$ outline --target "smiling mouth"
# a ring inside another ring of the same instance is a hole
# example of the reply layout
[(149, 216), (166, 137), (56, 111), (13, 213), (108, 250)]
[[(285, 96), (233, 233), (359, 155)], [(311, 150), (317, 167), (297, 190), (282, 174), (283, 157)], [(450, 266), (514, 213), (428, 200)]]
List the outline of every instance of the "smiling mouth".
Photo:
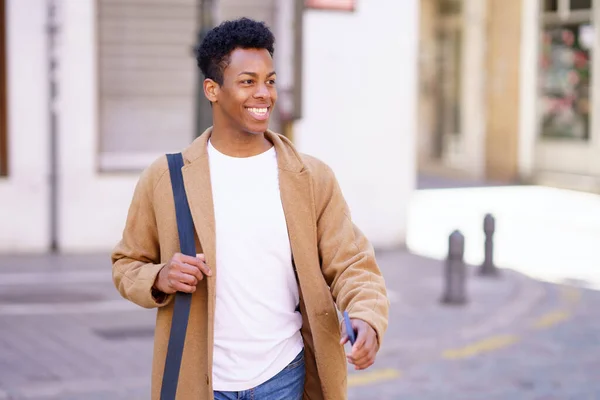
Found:
[(247, 107), (246, 109), (255, 119), (260, 120), (264, 120), (268, 118), (269, 114), (269, 107), (257, 108), (249, 108)]

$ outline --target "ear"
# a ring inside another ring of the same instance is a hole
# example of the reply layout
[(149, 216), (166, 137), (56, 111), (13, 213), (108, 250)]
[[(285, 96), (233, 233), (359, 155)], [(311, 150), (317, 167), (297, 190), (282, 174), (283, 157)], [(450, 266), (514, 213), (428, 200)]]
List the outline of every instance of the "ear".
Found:
[(220, 89), (220, 86), (216, 82), (211, 79), (206, 79), (204, 80), (203, 85), (204, 93), (206, 98), (212, 103), (217, 101), (217, 97)]

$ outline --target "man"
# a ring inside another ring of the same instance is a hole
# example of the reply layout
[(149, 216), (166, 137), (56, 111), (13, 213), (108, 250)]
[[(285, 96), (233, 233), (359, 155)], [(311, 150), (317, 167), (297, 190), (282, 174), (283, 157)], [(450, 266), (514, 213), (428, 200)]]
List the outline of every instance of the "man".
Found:
[[(112, 253), (114, 282), (122, 296), (145, 308), (158, 307), (154, 352), (152, 390), (154, 400), (159, 398), (173, 308), (172, 296), (178, 291), (193, 293), (188, 328), (178, 384), (177, 399), (244, 399), (273, 400), (318, 399), (339, 400), (347, 397), (347, 361), (360, 371), (372, 365), (387, 327), (388, 307), (385, 285), (369, 242), (351, 221), (349, 211), (332, 171), (321, 161), (298, 153), (287, 139), (268, 130), (269, 119), (277, 100), (276, 75), (273, 65), (274, 37), (265, 25), (245, 18), (226, 22), (209, 32), (197, 51), (198, 66), (205, 76), (204, 92), (212, 107), (214, 124), (183, 151), (185, 188), (197, 235), (197, 257), (180, 255), (173, 198), (166, 158), (162, 156), (143, 172), (134, 193), (122, 239)], [(349, 340), (339, 321), (337, 309), (348, 311), (358, 339), (345, 358), (343, 345)]]

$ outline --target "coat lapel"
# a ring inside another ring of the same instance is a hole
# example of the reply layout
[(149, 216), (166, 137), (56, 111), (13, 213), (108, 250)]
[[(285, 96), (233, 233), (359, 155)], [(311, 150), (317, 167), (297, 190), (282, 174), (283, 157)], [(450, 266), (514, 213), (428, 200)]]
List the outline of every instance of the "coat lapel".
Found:
[[(328, 357), (323, 358), (322, 355), (332, 351), (332, 348), (323, 348), (330, 343), (314, 340), (315, 336), (324, 335), (330, 337), (335, 335), (335, 322), (332, 330), (330, 325), (324, 324), (324, 320), (319, 320), (318, 310), (327, 310), (327, 304), (323, 304), (323, 299), (331, 296), (327, 287), (323, 283), (323, 278), (319, 262), (317, 230), (317, 216), (310, 171), (306, 169), (298, 153), (296, 153), (291, 144), (287, 145), (281, 137), (271, 137), (270, 140), (275, 144), (278, 158), (280, 191), (293, 257), (297, 272), (303, 309), (303, 324), (303, 332), (305, 343), (309, 348), (306, 354), (307, 386), (304, 387), (314, 394), (319, 393), (322, 380), (332, 379), (336, 382), (342, 382), (344, 378), (335, 368), (331, 368), (332, 364)], [(340, 346), (338, 350), (343, 360), (343, 352)], [(333, 343), (338, 343), (336, 338)]]
[(296, 263), (296, 267), (301, 269), (303, 264), (301, 259), (306, 250), (315, 246), (316, 234), (316, 225), (313, 220), (315, 216), (313, 212), (314, 208), (312, 197), (310, 181), (310, 177), (307, 171), (299, 172), (293, 172), (280, 169), (279, 176), (280, 192), (290, 240), (293, 255)]
[(216, 260), (215, 237), (215, 226), (214, 211), (209, 168), (208, 157), (204, 156), (191, 163), (182, 168), (186, 192), (192, 215), (196, 231), (203, 250), (205, 253), (207, 261), (212, 268)]
[(207, 147), (210, 130), (207, 130), (199, 137), (183, 152), (184, 158), (188, 161), (182, 169), (186, 193), (190, 207), (197, 235), (210, 267), (214, 268), (216, 263), (215, 230), (215, 222), (213, 201)]
[[(182, 169), (184, 184), (196, 232), (203, 252), (206, 258), (206, 264), (210, 267), (213, 274), (211, 277), (206, 278), (206, 292), (207, 322), (209, 327), (214, 327), (214, 316), (216, 301), (216, 285), (215, 281), (217, 274), (216, 243), (216, 235), (214, 209), (207, 147), (210, 131), (208, 130), (199, 137), (183, 152), (184, 158), (188, 161)], [(212, 345), (209, 345), (207, 357), (208, 365), (212, 365), (213, 359)], [(208, 343), (212, 344), (214, 339), (214, 329), (208, 329)]]
[[(280, 194), (285, 215), (292, 252), (298, 275), (300, 288), (308, 289), (312, 283), (312, 275), (311, 260), (319, 259), (316, 253), (316, 243), (317, 237), (315, 208), (309, 171), (305, 167), (300, 156), (286, 138), (271, 132), (267, 131), (266, 136), (275, 146), (279, 171)], [(310, 299), (304, 299), (305, 302), (310, 302)]]

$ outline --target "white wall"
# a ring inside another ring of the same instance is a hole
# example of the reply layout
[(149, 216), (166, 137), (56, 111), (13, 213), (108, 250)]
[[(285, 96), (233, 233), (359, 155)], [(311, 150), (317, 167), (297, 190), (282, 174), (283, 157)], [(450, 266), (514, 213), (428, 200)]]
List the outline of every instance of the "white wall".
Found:
[(405, 239), (408, 201), (415, 184), (416, 119), (417, 86), (418, 0), (358, 0), (355, 13), (309, 10), (305, 16), (304, 58), (303, 119), (294, 127), (294, 138), (300, 151), (314, 155), (329, 164), (335, 171), (356, 223), (378, 248), (403, 244)]
[(9, 177), (0, 179), (0, 252), (38, 252), (46, 250), (49, 244), (48, 143), (48, 96), (46, 39), (45, 28), (46, 8), (40, 5), (39, 0), (10, 0), (6, 3), (7, 21), (7, 80)]
[(59, 57), (61, 61), (60, 72), (61, 96), (59, 105), (60, 123), (60, 173), (61, 177), (59, 241), (63, 252), (106, 251), (112, 248), (120, 238), (128, 207), (138, 175), (134, 174), (99, 174), (97, 166), (98, 162), (98, 108), (97, 51), (95, 5), (95, 0), (62, 0), (61, 4), (62, 36), (60, 42)]
[[(299, 149), (321, 158), (334, 168), (358, 224), (377, 247), (404, 243), (406, 220), (406, 205), (415, 184), (415, 153), (418, 15), (418, 0), (393, 2), (384, 0), (361, 0), (355, 13), (342, 13), (309, 11), (306, 16), (304, 118), (294, 130)], [(60, 5), (61, 32), (58, 45), (60, 95), (57, 107), (60, 127), (59, 134), (59, 241), (63, 252), (109, 251), (119, 239), (138, 174), (102, 174), (98, 172), (98, 96), (95, 0), (61, 0)], [(35, 0), (10, 0), (8, 9), (9, 21), (9, 88), (11, 177), (0, 182), (0, 250), (46, 251), (49, 241), (47, 171), (49, 149), (45, 22), (45, 9)]]
[(521, 32), (520, 71), (520, 80), (519, 84), (520, 98), (519, 140), (518, 145), (519, 152), (518, 157), (519, 174), (521, 179), (529, 180), (534, 172), (535, 159), (534, 161), (538, 120), (537, 105), (537, 76), (539, 48), (538, 44), (539, 32), (539, 13), (540, 7), (539, 0), (523, 1), (522, 10)]

